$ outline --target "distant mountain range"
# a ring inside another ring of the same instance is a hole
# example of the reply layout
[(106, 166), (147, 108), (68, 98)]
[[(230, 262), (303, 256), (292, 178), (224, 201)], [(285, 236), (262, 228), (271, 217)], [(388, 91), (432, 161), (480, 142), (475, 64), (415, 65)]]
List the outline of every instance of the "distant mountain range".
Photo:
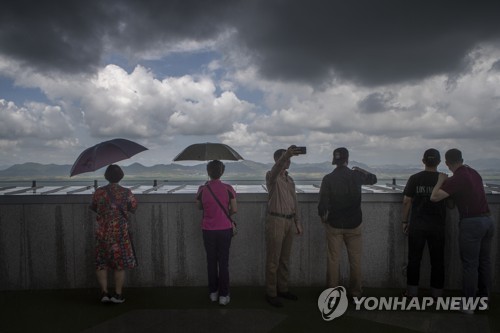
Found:
[[(137, 163), (122, 167), (127, 179), (188, 180), (203, 180), (207, 178), (206, 169), (206, 163), (189, 166), (178, 164), (160, 164), (152, 166), (145, 166)], [(69, 173), (72, 165), (43, 164), (31, 163), (17, 164), (0, 171), (0, 180), (4, 181), (21, 180), (70, 180)], [(261, 163), (248, 160), (236, 162), (225, 162), (226, 170), (223, 178), (227, 179), (250, 180), (261, 180), (265, 178), (265, 174), (273, 165), (269, 163)], [(379, 179), (406, 179), (412, 174), (422, 170), (421, 165), (409, 166), (393, 165), (369, 166), (359, 162), (351, 161), (349, 166), (358, 166), (376, 174)], [(333, 170), (331, 162), (300, 164), (291, 163), (290, 172), (295, 179), (308, 180), (317, 180)], [(469, 164), (481, 172), (484, 179), (500, 179), (500, 159), (483, 159), (472, 161)], [(78, 175), (70, 178), (74, 180), (103, 179), (104, 168), (95, 172)], [(443, 163), (440, 167), (440, 171), (448, 171)]]

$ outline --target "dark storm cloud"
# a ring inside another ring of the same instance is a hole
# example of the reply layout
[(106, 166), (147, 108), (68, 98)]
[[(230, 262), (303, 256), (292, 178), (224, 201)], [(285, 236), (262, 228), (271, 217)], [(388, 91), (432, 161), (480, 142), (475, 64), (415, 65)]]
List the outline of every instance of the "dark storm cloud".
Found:
[(221, 30), (226, 3), (230, 0), (212, 1), (184, 0), (180, 1), (145, 0), (141, 1), (102, 0), (90, 0), (86, 1), (74, 0), (39, 1), (9, 0), (1, 3), (0, 12), (0, 53), (18, 60), (38, 70), (45, 71), (81, 72), (92, 71), (100, 62), (106, 48), (111, 48), (112, 52), (129, 51), (133, 53), (155, 47), (157, 43), (187, 39), (203, 41), (217, 35)]
[(241, 32), (250, 49), (258, 50), (262, 73), (269, 77), (310, 81), (324, 79), (333, 72), (343, 78), (371, 85), (421, 79), (433, 74), (459, 72), (468, 66), (467, 52), (483, 41), (499, 40), (500, 32), (498, 14), (500, 10), (500, 1), (483, 2), (431, 1), (312, 1), (305, 2), (295, 1), (275, 2), (275, 6), (263, 1), (246, 22), (247, 26)]
[(28, 65), (42, 70), (79, 71), (86, 71), (98, 63), (103, 49), (101, 37), (107, 28), (98, 22), (109, 22), (113, 20), (98, 2), (68, 1), (21, 1), (3, 1), (0, 11), (0, 52), (8, 56), (15, 58)]
[(236, 28), (239, 45), (248, 50), (263, 76), (272, 79), (319, 83), (334, 77), (366, 85), (374, 85), (422, 79), (434, 74), (456, 74), (469, 68), (468, 53), (481, 42), (498, 42), (500, 34), (499, 19), (500, 1), (459, 2), (455, 1), (409, 1), (393, 0), (335, 1), (307, 0), (203, 1), (193, 0), (171, 1), (149, 0), (135, 1), (101, 0), (29, 1), (3, 1), (0, 13), (0, 52), (41, 69), (56, 69), (66, 71), (86, 71), (99, 64), (105, 48), (110, 47), (115, 51), (136, 51), (153, 49), (161, 42), (174, 42), (186, 39), (200, 41), (214, 38), (227, 28)]
[(362, 100), (358, 102), (358, 108), (364, 113), (378, 113), (390, 110), (391, 108), (389, 104), (394, 97), (392, 93), (382, 93), (376, 92), (371, 94), (370, 94)]
[(494, 71), (500, 72), (500, 60), (498, 60), (492, 64), (491, 70)]

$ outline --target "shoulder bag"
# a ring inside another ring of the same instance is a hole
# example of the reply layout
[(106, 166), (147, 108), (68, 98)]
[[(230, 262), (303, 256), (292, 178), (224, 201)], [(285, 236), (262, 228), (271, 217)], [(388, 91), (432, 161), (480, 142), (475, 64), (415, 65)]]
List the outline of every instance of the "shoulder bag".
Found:
[(210, 187), (208, 183), (206, 186), (215, 200), (221, 208), (231, 222), (233, 235), (234, 237), (237, 233), (237, 225), (235, 221), (233, 221), (227, 210), (224, 207), (214, 193)]

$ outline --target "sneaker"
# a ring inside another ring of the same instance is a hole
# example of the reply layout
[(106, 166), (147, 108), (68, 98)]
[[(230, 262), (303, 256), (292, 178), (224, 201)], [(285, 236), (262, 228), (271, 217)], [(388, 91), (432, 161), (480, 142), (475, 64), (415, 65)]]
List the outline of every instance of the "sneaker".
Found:
[(122, 294), (115, 294), (111, 297), (110, 301), (116, 304), (120, 304), (125, 302), (125, 300)]
[(278, 297), (272, 297), (266, 294), (266, 299), (269, 304), (273, 306), (278, 308), (283, 307), (283, 304)]
[(110, 296), (107, 292), (103, 292), (102, 291), (101, 296), (100, 302), (103, 303), (109, 303), (111, 300)]
[(227, 296), (220, 296), (219, 299), (219, 305), (223, 305), (224, 306), (228, 304), (229, 304), (230, 300), (230, 296), (229, 295)]
[(211, 302), (215, 302), (219, 299), (218, 294), (218, 292), (212, 292), (214, 293), (210, 293), (209, 296)]

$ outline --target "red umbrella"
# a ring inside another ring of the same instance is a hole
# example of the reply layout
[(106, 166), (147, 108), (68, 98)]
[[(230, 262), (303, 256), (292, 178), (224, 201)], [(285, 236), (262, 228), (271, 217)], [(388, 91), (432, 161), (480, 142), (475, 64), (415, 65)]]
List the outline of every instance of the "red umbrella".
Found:
[(146, 147), (126, 139), (117, 138), (115, 139), (99, 143), (83, 151), (72, 166), (70, 173), (70, 177), (79, 174), (87, 172), (91, 172), (113, 163), (129, 158), (147, 149)]

